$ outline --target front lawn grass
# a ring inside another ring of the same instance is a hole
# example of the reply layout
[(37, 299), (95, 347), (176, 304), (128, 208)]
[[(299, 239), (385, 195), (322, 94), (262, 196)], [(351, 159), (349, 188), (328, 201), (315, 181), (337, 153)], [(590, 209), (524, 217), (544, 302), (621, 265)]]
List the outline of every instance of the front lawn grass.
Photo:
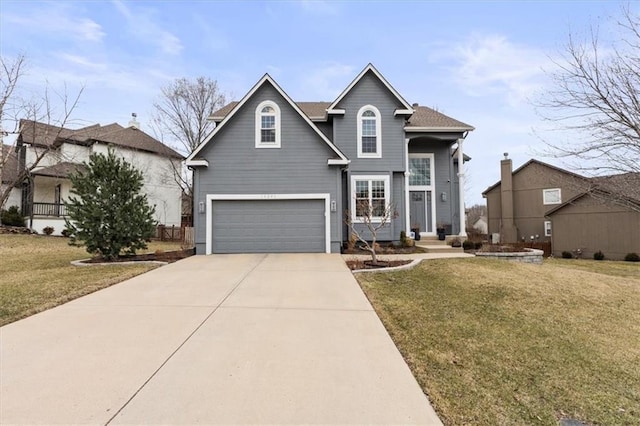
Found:
[(544, 265), (531, 265), (476, 258), (425, 261), (413, 270), (390, 273), (356, 275), (358, 280), (419, 382), (445, 424), (502, 425), (557, 424), (561, 418), (578, 419), (588, 424), (623, 425), (640, 424), (640, 265), (626, 262), (602, 262), (567, 260), (545, 260)]
[[(0, 326), (42, 311), (148, 271), (158, 266), (152, 264), (105, 266), (77, 267), (70, 265), (70, 261), (91, 257), (83, 248), (69, 246), (67, 238), (32, 235), (12, 235), (0, 234)], [(180, 249), (179, 244), (173, 243), (159, 243), (151, 242), (147, 251)]]

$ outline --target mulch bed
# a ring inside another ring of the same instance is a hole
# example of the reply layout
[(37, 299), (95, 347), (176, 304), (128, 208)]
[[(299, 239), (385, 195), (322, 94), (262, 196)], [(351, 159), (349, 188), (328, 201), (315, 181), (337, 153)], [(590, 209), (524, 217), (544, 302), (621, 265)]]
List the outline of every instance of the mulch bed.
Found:
[(118, 258), (112, 260), (108, 260), (101, 257), (95, 257), (82, 262), (85, 263), (110, 263), (140, 261), (160, 261), (170, 263), (186, 258), (195, 254), (195, 248), (175, 251), (160, 251), (153, 253), (123, 256), (119, 256)]
[(2, 225), (0, 225), (0, 234), (30, 234), (35, 233), (30, 229), (26, 227), (17, 227)]
[(405, 265), (411, 263), (411, 260), (391, 260), (387, 261), (379, 260), (376, 265), (373, 265), (371, 260), (354, 259), (352, 260), (348, 260), (344, 263), (346, 263), (350, 270), (371, 269), (380, 269)]
[[(426, 251), (422, 248), (417, 246), (407, 247), (383, 246), (376, 250), (376, 254), (404, 254), (423, 253)], [(370, 255), (369, 251), (356, 247), (353, 249), (343, 248), (342, 253), (345, 254)]]

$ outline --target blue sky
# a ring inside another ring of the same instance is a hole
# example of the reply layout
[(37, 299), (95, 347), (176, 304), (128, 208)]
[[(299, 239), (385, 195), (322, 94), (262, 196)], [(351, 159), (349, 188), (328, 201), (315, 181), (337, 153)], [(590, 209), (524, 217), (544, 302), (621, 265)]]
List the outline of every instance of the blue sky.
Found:
[(23, 1), (0, 0), (0, 51), (6, 59), (22, 53), (28, 58), (28, 73), (22, 81), (24, 92), (40, 93), (48, 83), (50, 89), (74, 94), (84, 85), (84, 92), (72, 118), (77, 125), (118, 122), (126, 126), (133, 111), (145, 130), (160, 87), (179, 77), (207, 76), (217, 80), (220, 87), (231, 99), (240, 99), (265, 72), (269, 73), (295, 101), (332, 101), (370, 61), (409, 102), (429, 106), (476, 127), (465, 142), (465, 152), (473, 158), (468, 164), (468, 203), (482, 203), (481, 192), (499, 179), (499, 163), (503, 152), (509, 152), (516, 168), (533, 156), (559, 165), (563, 163), (536, 155), (545, 148), (537, 133), (545, 136), (543, 124), (529, 101), (548, 87), (547, 73), (570, 33), (583, 34), (596, 22), (605, 34), (614, 27), (611, 17), (619, 15), (620, 3), (605, 1), (489, 1), (407, 1), (381, 2), (295, 1), (288, 2), (150, 1)]

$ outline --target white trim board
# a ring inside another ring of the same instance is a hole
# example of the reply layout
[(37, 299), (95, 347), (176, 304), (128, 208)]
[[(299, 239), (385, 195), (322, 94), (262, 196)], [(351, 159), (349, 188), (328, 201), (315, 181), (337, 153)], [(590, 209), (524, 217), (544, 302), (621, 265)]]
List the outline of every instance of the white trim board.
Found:
[(215, 201), (231, 201), (274, 200), (324, 200), (325, 206), (325, 253), (331, 253), (330, 193), (290, 194), (272, 194), (266, 193), (264, 194), (206, 194), (206, 224), (205, 228), (206, 236), (206, 245), (205, 254), (210, 255), (213, 249), (213, 237), (212, 232), (213, 224), (212, 203)]

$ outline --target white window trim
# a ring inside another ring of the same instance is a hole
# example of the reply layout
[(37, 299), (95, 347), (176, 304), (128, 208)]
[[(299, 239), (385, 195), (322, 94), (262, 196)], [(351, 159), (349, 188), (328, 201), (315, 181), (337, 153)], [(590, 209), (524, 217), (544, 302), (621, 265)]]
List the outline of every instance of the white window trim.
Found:
[(310, 193), (288, 194), (264, 194), (206, 194), (206, 223), (205, 230), (206, 234), (205, 249), (205, 254), (209, 255), (213, 253), (213, 207), (212, 203), (216, 201), (225, 200), (231, 201), (234, 200), (324, 200), (325, 218), (325, 253), (331, 253), (331, 224), (330, 193)]
[[(380, 180), (384, 181), (385, 197), (385, 207), (389, 206), (390, 202), (390, 179), (388, 175), (351, 175), (351, 188), (350, 215), (353, 223), (364, 223), (363, 217), (356, 216), (356, 181), (365, 181)], [(372, 217), (372, 223), (380, 223), (382, 218), (380, 217)], [(369, 185), (369, 195), (371, 198), (371, 185)]]
[[(358, 158), (382, 158), (382, 142), (381, 119), (381, 115), (378, 109), (372, 105), (365, 105), (358, 111), (357, 118), (357, 151)], [(362, 153), (362, 129), (363, 113), (370, 110), (376, 115), (376, 153)]]
[(547, 237), (551, 237), (552, 235), (552, 225), (551, 221), (544, 221), (544, 235)]
[[(561, 188), (551, 188), (549, 189), (543, 189), (543, 204), (546, 205), (553, 205), (562, 204)], [(547, 201), (547, 193), (557, 192), (558, 194), (558, 201), (555, 201), (551, 202)]]
[[(276, 103), (270, 100), (265, 100), (258, 105), (255, 111), (255, 148), (281, 148), (281, 116), (280, 109)], [(272, 107), (275, 111), (275, 143), (262, 143), (261, 138), (262, 121), (261, 119), (262, 115), (261, 110), (267, 106)]]
[[(415, 190), (433, 190), (435, 185), (435, 154), (431, 153), (409, 153), (409, 160), (412, 158), (430, 158), (430, 179), (431, 185), (413, 185), (409, 184), (410, 189)], [(407, 166), (407, 172), (410, 173), (410, 161), (408, 161)], [(410, 174), (409, 176), (409, 183), (410, 181)]]

